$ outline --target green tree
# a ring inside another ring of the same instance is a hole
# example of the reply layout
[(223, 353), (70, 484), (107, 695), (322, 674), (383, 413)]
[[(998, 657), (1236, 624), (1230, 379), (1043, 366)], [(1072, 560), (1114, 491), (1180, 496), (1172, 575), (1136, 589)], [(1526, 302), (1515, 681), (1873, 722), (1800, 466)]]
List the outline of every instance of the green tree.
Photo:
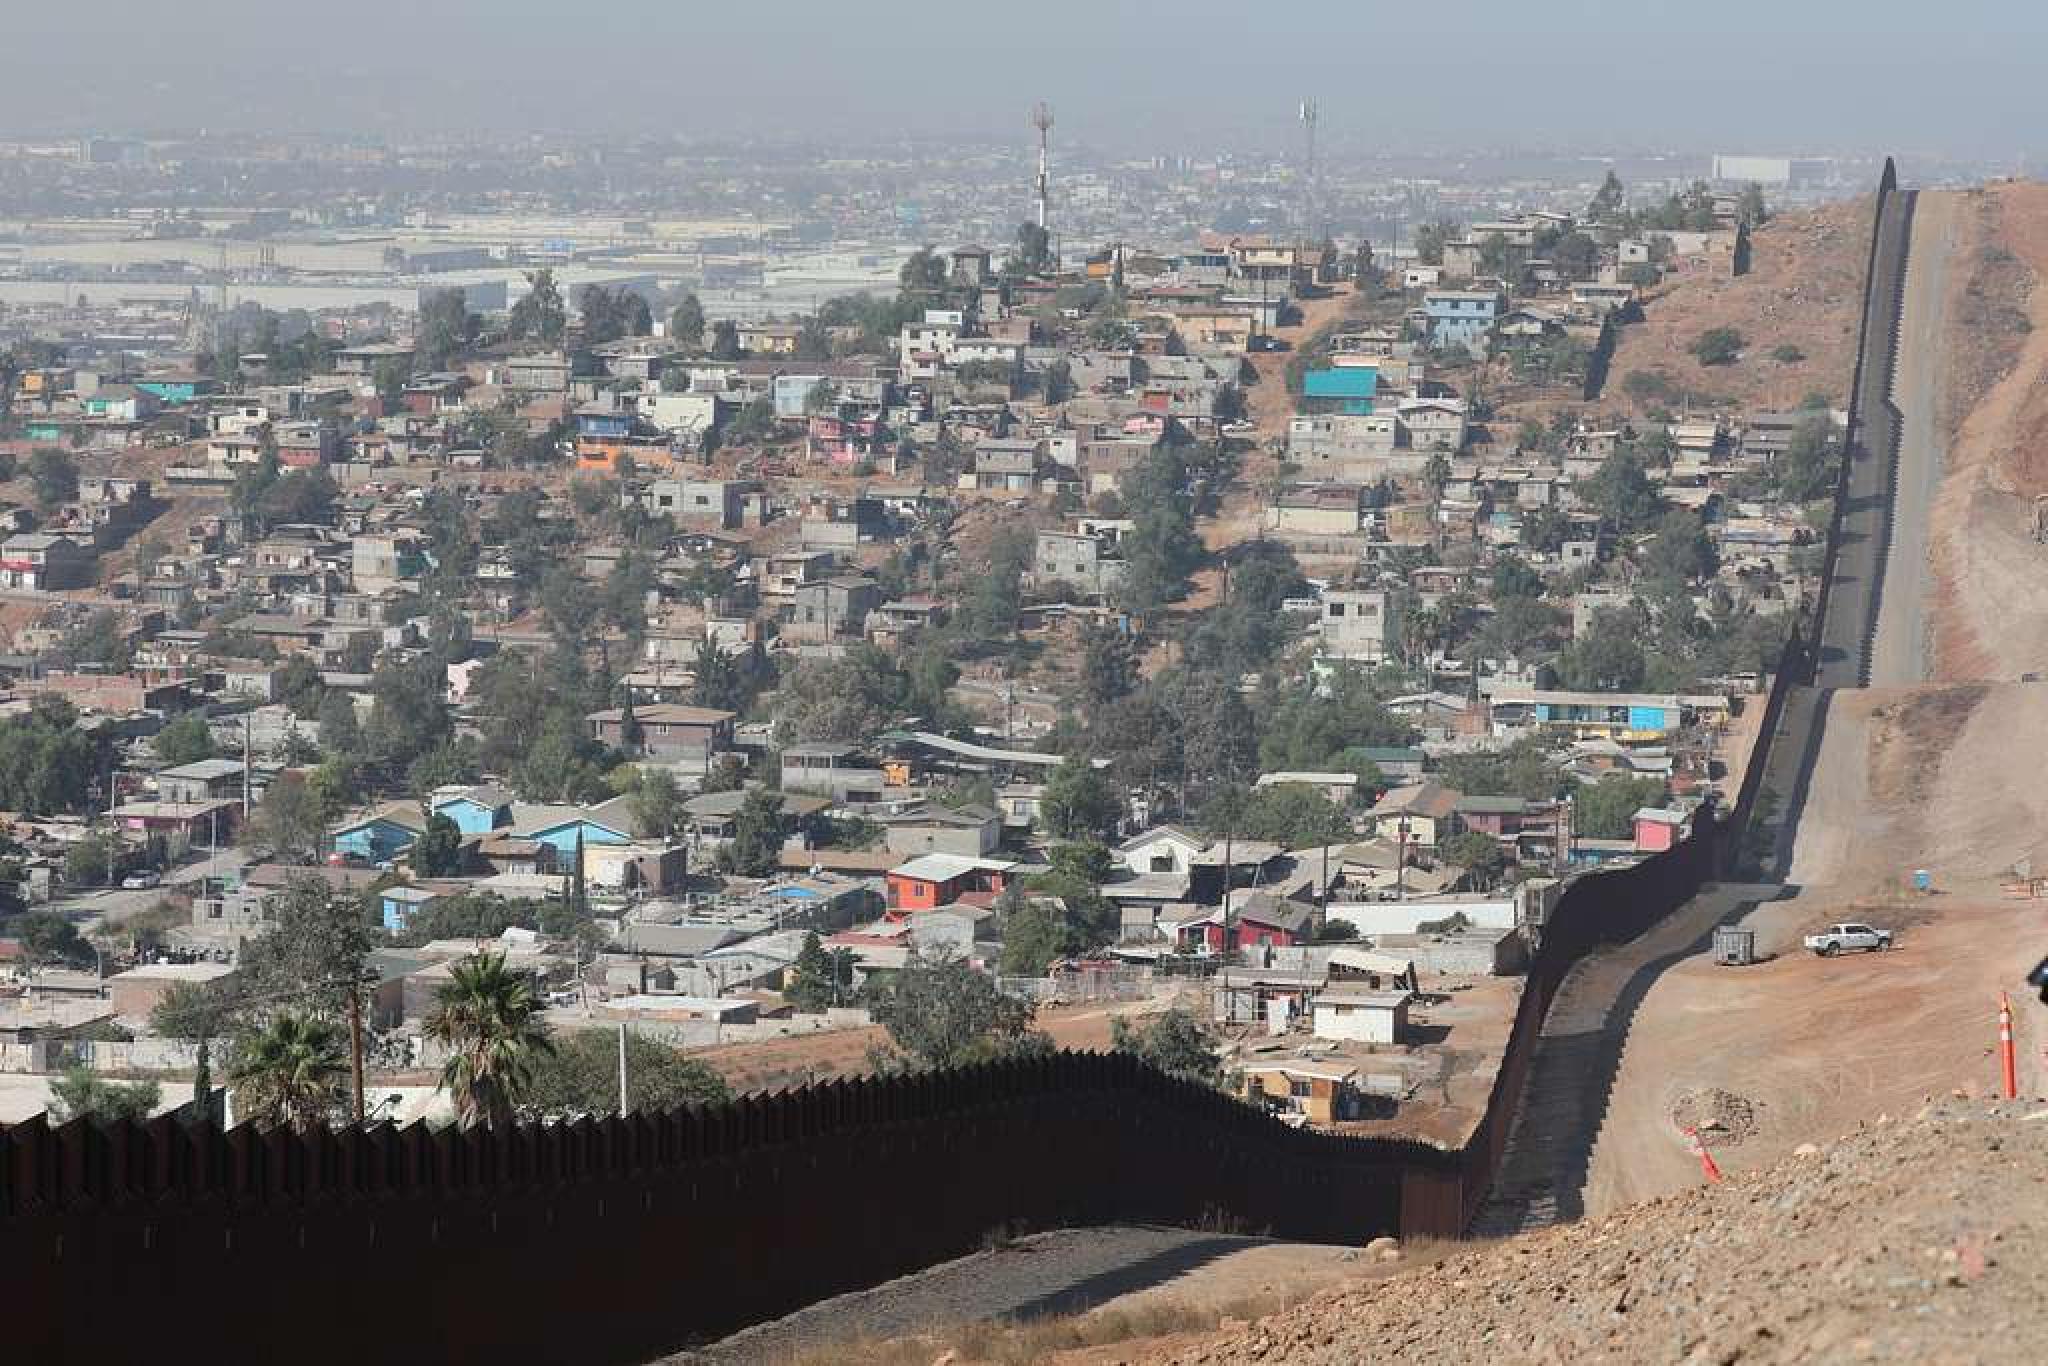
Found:
[(303, 1131), (319, 1126), (341, 1110), (348, 1069), (341, 1028), (330, 1019), (311, 1014), (281, 1012), (236, 1046), (228, 1070), (237, 1112), (244, 1121), (267, 1127), (284, 1125)]
[(1572, 794), (1572, 830), (1578, 836), (1599, 839), (1626, 839), (1633, 835), (1635, 810), (1659, 806), (1664, 798), (1664, 784), (1656, 778), (1633, 778), (1609, 775), (1594, 783), (1580, 783)]
[(286, 772), (272, 781), (237, 838), (247, 848), (270, 851), (283, 861), (306, 863), (316, 859), (325, 841), (328, 815), (320, 796), (306, 778)]
[(460, 1121), (467, 1126), (482, 1123), (497, 1127), (507, 1124), (528, 1094), (538, 1061), (554, 1048), (540, 1014), (530, 974), (507, 968), (503, 955), (484, 954), (453, 965), (450, 979), (438, 989), (436, 1007), (425, 1023), (424, 1035), (449, 1050), (440, 1085), (452, 1094)]
[(566, 331), (567, 313), (563, 298), (550, 269), (527, 272), (528, 292), (512, 306), (508, 320), (508, 335), (515, 340), (535, 340), (549, 346), (559, 345)]
[(1778, 497), (1789, 502), (1809, 502), (1826, 496), (1837, 479), (1837, 465), (1832, 417), (1824, 410), (1803, 414), (1793, 430), (1784, 453), (1778, 460), (1773, 471), (1773, 483)]
[(1204, 549), (1193, 525), (1193, 502), (1189, 487), (1190, 474), (1185, 457), (1176, 448), (1161, 446), (1150, 453), (1126, 476), (1123, 498), (1127, 507), (1134, 509), (1133, 526), (1123, 540), (1126, 570), (1119, 596), (1127, 607), (1142, 614), (1151, 612), (1183, 595), (1190, 575), (1203, 559)]
[(728, 361), (740, 359), (741, 353), (737, 324), (730, 319), (719, 319), (712, 326), (712, 338), (708, 353), (711, 360)]
[(629, 796), (629, 804), (640, 833), (655, 839), (669, 839), (677, 834), (685, 819), (684, 798), (672, 773), (664, 768), (644, 764), (637, 768)]
[(1204, 1086), (1221, 1086), (1224, 1079), (1215, 1035), (1200, 1020), (1177, 1006), (1136, 1025), (1122, 1015), (1111, 1018), (1111, 1048), (1117, 1051), (1134, 1054), (1155, 1068), (1172, 1076)]
[[(569, 1032), (555, 1040), (553, 1048), (535, 1059), (520, 1111), (543, 1118), (619, 1113), (618, 1036), (610, 1030), (586, 1029)], [(717, 1104), (731, 1099), (730, 1089), (714, 1068), (659, 1041), (629, 1030), (625, 1036), (627, 1085), (626, 1112), (640, 1114), (662, 1114), (686, 1107)]]
[(0, 718), (0, 807), (30, 816), (45, 816), (86, 810), (92, 777), (103, 769), (104, 739), (79, 727), (76, 710), (56, 698), (39, 698), (27, 713)]
[(274, 927), (241, 947), (239, 981), (249, 1000), (292, 1001), (295, 1008), (338, 1020), (345, 1015), (351, 991), (363, 981), (366, 961), (378, 934), (359, 900), (335, 894), (325, 882), (307, 875), (292, 882), (269, 902)]
[(1137, 687), (1140, 677), (1136, 652), (1129, 634), (1113, 628), (1100, 626), (1089, 629), (1085, 636), (1080, 678), (1083, 697), (1092, 705), (1101, 706), (1127, 696)]
[(1613, 170), (1609, 168), (1600, 187), (1589, 202), (1586, 213), (1587, 221), (1598, 224), (1612, 223), (1621, 216), (1625, 206), (1625, 189)]
[(1021, 893), (998, 904), (1002, 942), (999, 964), (1002, 974), (1014, 976), (1041, 976), (1053, 962), (1075, 951), (1079, 944), (1064, 909), (1050, 898)]
[(1698, 513), (1685, 508), (1675, 508), (1665, 513), (1656, 533), (1643, 550), (1643, 569), (1651, 579), (1680, 587), (1711, 577), (1715, 570), (1717, 559), (1714, 545)]
[(1563, 651), (1556, 662), (1556, 672), (1563, 687), (1580, 691), (1629, 692), (1641, 689), (1646, 663), (1642, 645), (1643, 623), (1634, 612), (1605, 609), (1595, 612), (1590, 628)]
[(157, 758), (167, 766), (177, 766), (213, 757), (215, 747), (204, 716), (197, 712), (187, 712), (171, 721), (151, 739), (151, 747)]
[(475, 343), (481, 327), (481, 319), (469, 311), (463, 290), (451, 288), (429, 291), (423, 299), (419, 316), (415, 361), (421, 371), (430, 373), (444, 370)]
[(1122, 814), (1122, 803), (1102, 773), (1083, 757), (1070, 756), (1062, 760), (1047, 779), (1040, 815), (1046, 829), (1056, 837), (1069, 840), (1112, 834)]
[(426, 829), (408, 851), (409, 861), (414, 872), (421, 877), (436, 878), (457, 876), (462, 870), (463, 859), (461, 830), (454, 821), (445, 815), (435, 811), (428, 819)]
[(361, 754), (363, 742), (357, 711), (351, 694), (337, 689), (323, 693), (318, 708), (318, 737), (321, 748), (330, 753)]
[(45, 514), (77, 497), (79, 472), (76, 464), (66, 452), (56, 447), (39, 447), (32, 450), (27, 463), (27, 470), (36, 504)]
[(1508, 860), (1506, 852), (1500, 841), (1487, 833), (1467, 831), (1444, 840), (1439, 851), (1445, 861), (1466, 871), (1483, 889), (1492, 886), (1507, 866)]
[(33, 910), (17, 916), (8, 925), (9, 933), (20, 943), (24, 956), (31, 965), (58, 963), (91, 963), (93, 956), (92, 947), (83, 937), (74, 923), (59, 913), (46, 910)]
[(628, 336), (644, 336), (652, 331), (651, 311), (643, 298), (628, 289), (589, 285), (578, 294), (578, 307), (583, 326), (583, 337), (586, 344), (597, 345)]
[(1414, 248), (1418, 260), (1425, 264), (1442, 265), (1444, 245), (1460, 237), (1463, 229), (1453, 221), (1441, 220), (1436, 222), (1422, 224), (1416, 230), (1414, 237)]
[(50, 1084), (49, 1120), (53, 1124), (63, 1124), (75, 1119), (85, 1119), (104, 1124), (148, 1120), (161, 1100), (160, 1086), (152, 1080), (129, 1085), (108, 1081), (82, 1066), (72, 1066)]
[(1618, 534), (1628, 535), (1653, 525), (1664, 511), (1664, 500), (1649, 479), (1640, 456), (1629, 447), (1619, 447), (1605, 459), (1599, 469), (1582, 486), (1582, 496)]
[(1742, 333), (1733, 328), (1722, 326), (1708, 329), (1699, 334), (1688, 348), (1703, 366), (1721, 366), (1731, 364), (1739, 357), (1746, 343)]
[(1355, 833), (1343, 808), (1312, 787), (1296, 783), (1283, 783), (1253, 790), (1232, 789), (1220, 794), (1203, 810), (1199, 822), (1212, 836), (1230, 832), (1238, 838), (1273, 842), (1288, 848), (1317, 847), (1349, 840)]
[(949, 271), (945, 260), (928, 243), (912, 254), (899, 270), (899, 284), (901, 292), (907, 295), (927, 295), (942, 291), (947, 283)]
[(1761, 185), (1752, 181), (1743, 191), (1739, 200), (1737, 214), (1739, 223), (1747, 229), (1760, 226), (1769, 220), (1770, 214)]
[(841, 976), (850, 978), (850, 973), (842, 973), (838, 956), (826, 949), (815, 930), (808, 930), (805, 935), (798, 955), (788, 973), (783, 995), (797, 1010), (816, 1013), (838, 1004), (842, 996)]
[(721, 866), (740, 876), (761, 877), (772, 873), (779, 864), (783, 840), (781, 811), (784, 799), (779, 793), (757, 790), (748, 793), (734, 819), (734, 832), (730, 842), (718, 851)]
[(870, 1014), (885, 1027), (901, 1056), (895, 1063), (927, 1068), (945, 1068), (992, 1060), (1019, 1052), (1050, 1049), (1050, 1040), (1031, 1029), (1035, 1012), (1029, 1003), (1001, 994), (992, 979), (962, 961), (944, 954), (927, 955), (914, 948), (900, 970), (874, 994)]
[(671, 314), (668, 329), (669, 338), (692, 351), (699, 349), (703, 344), (706, 321), (703, 306), (694, 292), (685, 292)]
[(1015, 246), (1003, 263), (1001, 273), (1009, 278), (1049, 273), (1057, 267), (1048, 230), (1035, 222), (1026, 221), (1019, 224), (1015, 234)]

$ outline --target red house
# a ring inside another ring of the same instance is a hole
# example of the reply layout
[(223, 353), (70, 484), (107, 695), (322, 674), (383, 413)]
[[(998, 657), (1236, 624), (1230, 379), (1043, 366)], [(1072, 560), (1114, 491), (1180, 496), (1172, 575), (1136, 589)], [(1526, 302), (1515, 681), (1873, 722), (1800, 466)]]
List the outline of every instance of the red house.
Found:
[(1007, 876), (1016, 865), (1012, 862), (944, 853), (929, 853), (913, 859), (886, 873), (889, 909), (893, 913), (907, 913), (934, 909), (960, 901), (986, 905), (1007, 886)]
[(1654, 853), (1671, 849), (1685, 838), (1688, 817), (1685, 813), (1648, 807), (1637, 809), (1633, 817), (1635, 847), (1639, 852)]
[(1264, 893), (1236, 894), (1232, 925), (1226, 934), (1224, 909), (1219, 906), (1198, 919), (1182, 922), (1176, 934), (1183, 949), (1199, 945), (1212, 955), (1238, 948), (1262, 946), (1286, 947), (1307, 943), (1311, 933), (1312, 910), (1307, 905), (1279, 899)]

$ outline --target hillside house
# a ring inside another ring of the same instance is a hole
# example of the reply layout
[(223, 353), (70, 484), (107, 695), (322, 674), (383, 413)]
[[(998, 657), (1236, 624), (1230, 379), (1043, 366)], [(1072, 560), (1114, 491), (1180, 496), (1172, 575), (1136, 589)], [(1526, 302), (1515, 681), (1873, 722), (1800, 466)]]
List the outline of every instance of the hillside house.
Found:
[(1403, 623), (1402, 596), (1397, 590), (1377, 589), (1329, 589), (1323, 593), (1318, 628), (1323, 655), (1330, 658), (1378, 664), (1399, 656), (1402, 646)]
[(964, 900), (986, 905), (1002, 892), (1017, 865), (1009, 861), (944, 853), (932, 853), (919, 856), (886, 872), (888, 903), (892, 912), (905, 913), (929, 910)]

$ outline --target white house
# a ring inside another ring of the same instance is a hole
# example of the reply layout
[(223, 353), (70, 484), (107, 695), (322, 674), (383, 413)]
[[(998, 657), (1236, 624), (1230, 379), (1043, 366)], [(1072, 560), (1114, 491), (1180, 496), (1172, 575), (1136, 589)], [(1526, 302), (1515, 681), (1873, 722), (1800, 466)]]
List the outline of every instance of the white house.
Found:
[(1410, 995), (1407, 991), (1376, 991), (1361, 987), (1331, 986), (1315, 997), (1313, 1032), (1319, 1038), (1397, 1045), (1405, 1039)]

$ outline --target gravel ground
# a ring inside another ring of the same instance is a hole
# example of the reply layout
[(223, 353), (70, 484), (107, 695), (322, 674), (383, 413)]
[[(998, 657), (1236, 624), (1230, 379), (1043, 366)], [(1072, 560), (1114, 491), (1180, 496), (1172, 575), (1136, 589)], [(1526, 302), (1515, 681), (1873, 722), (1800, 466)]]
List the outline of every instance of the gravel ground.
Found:
[(1595, 1219), (1463, 1252), (1375, 1285), (1326, 1296), (1172, 1355), (1133, 1343), (1116, 1361), (1200, 1363), (1505, 1362), (2000, 1362), (2048, 1359), (2048, 1110), (2024, 1106), (1945, 1103), (1901, 1123), (1880, 1118), (1845, 1138), (1764, 1169)]
[(820, 1302), (783, 1319), (751, 1328), (700, 1351), (664, 1359), (669, 1364), (770, 1362), (839, 1341), (899, 1337), (968, 1322), (1076, 1313), (1185, 1274), (1208, 1263), (1251, 1248), (1277, 1246), (1271, 1240), (1156, 1227), (1109, 1227), (1038, 1234), (876, 1287)]

